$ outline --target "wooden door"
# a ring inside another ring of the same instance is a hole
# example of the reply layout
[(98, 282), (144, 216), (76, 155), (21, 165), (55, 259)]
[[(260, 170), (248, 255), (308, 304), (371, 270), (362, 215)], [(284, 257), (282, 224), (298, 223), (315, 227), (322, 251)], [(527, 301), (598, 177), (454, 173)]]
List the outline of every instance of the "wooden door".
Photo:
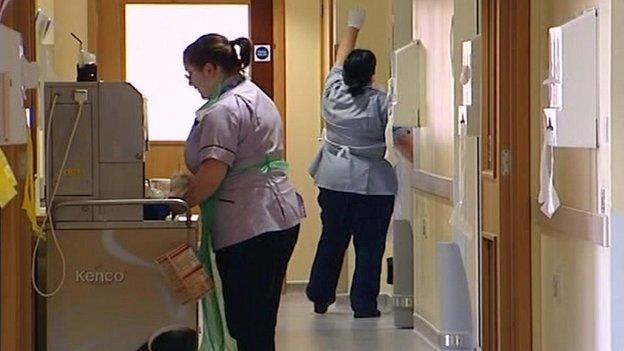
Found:
[(481, 8), (483, 43), (483, 75), (482, 166), (483, 231), (482, 236), (482, 279), (483, 351), (524, 351), (532, 350), (531, 257), (530, 179), (529, 175), (530, 140), (529, 129), (530, 101), (530, 0), (522, 0), (511, 2), (500, 0), (480, 0)]

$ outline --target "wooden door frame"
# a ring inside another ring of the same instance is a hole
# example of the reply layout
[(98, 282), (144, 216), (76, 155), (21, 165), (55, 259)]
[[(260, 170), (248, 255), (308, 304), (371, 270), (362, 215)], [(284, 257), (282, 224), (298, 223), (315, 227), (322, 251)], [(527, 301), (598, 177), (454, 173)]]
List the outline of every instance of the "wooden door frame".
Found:
[(499, 43), (499, 93), (500, 99), (499, 112), (499, 151), (507, 149), (510, 153), (509, 174), (500, 173), (500, 232), (499, 275), (500, 279), (499, 334), (500, 349), (507, 351), (527, 351), (532, 349), (531, 243), (530, 170), (530, 17), (531, 0), (517, 0), (515, 1), (501, 1), (499, 11), (500, 34)]
[(499, 350), (500, 346), (499, 324), (500, 308), (499, 296), (500, 292), (499, 262), (500, 220), (499, 208), (496, 204), (500, 195), (500, 186), (497, 155), (499, 142), (497, 130), (500, 118), (499, 109), (500, 98), (498, 86), (499, 82), (499, 50), (500, 31), (498, 11), (499, 3), (505, 0), (481, 0), (479, 9), (480, 31), (482, 42), (482, 120), (481, 177), (482, 225), (481, 242), (482, 246), (481, 257), (481, 280), (482, 302), (481, 306), (482, 320), (482, 337), (481, 346), (484, 351), (492, 351)]
[[(32, 350), (34, 346), (35, 325), (34, 320), (34, 295), (31, 286), (31, 278), (32, 230), (24, 212), (21, 208), (24, 195), (23, 189), (26, 175), (25, 162), (26, 158), (26, 145), (10, 145), (1, 147), (18, 180), (18, 195), (7, 204), (0, 212), (0, 350), (13, 351), (25, 351)], [(12, 1), (5, 13), (2, 23), (22, 34), (25, 57), (33, 62), (36, 56), (35, 21), (36, 8), (34, 0)], [(25, 107), (36, 110), (36, 92), (32, 89), (28, 93)]]

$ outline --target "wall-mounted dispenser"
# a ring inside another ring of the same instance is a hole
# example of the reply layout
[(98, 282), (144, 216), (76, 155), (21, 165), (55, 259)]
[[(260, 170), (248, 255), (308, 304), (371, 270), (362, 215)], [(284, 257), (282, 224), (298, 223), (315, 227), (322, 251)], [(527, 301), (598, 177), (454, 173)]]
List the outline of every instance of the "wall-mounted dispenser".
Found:
[(549, 28), (550, 50), (550, 63), (549, 76), (543, 83), (549, 87), (549, 105), (545, 111), (547, 119), (545, 125), (553, 134), (550, 143), (555, 147), (588, 148), (597, 148), (598, 94), (598, 18), (596, 9), (590, 9), (580, 16), (558, 27)]
[(392, 74), (390, 90), (394, 120), (394, 125), (401, 127), (421, 127), (420, 108), (421, 85), (420, 80), (420, 65), (421, 45), (419, 41), (414, 41), (401, 48), (394, 51), (392, 59)]
[(555, 147), (594, 149), (598, 147), (598, 33), (598, 14), (596, 9), (590, 9), (578, 17), (560, 26), (549, 29), (550, 55), (549, 75), (543, 84), (549, 86), (548, 105), (543, 111), (542, 142), (540, 174), (540, 190), (537, 202), (542, 205), (540, 209), (545, 216), (551, 218), (561, 205), (555, 186)]
[[(458, 119), (459, 126), (457, 130), (461, 133), (464, 129), (468, 136), (481, 137), (481, 84), (482, 80), (481, 59), (481, 39), (478, 35), (476, 38), (462, 43), (462, 69), (460, 79), (462, 86), (462, 103), (459, 108)], [(461, 125), (465, 123), (465, 128)]]

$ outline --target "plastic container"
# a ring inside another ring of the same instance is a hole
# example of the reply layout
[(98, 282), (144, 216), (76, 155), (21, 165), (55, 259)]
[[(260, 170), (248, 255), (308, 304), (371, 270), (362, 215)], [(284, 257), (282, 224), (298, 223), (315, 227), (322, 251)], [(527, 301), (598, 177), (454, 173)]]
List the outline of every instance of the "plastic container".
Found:
[(165, 220), (171, 211), (170, 206), (166, 204), (149, 204), (143, 206), (143, 214), (144, 220)]
[(196, 330), (183, 326), (174, 325), (165, 327), (155, 332), (150, 338), (138, 351), (196, 351), (198, 346), (198, 336)]

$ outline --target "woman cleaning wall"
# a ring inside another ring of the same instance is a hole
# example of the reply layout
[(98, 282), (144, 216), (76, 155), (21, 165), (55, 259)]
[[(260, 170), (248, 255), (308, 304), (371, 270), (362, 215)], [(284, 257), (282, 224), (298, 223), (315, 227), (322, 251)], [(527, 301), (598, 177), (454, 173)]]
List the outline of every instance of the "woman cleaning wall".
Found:
[[(336, 288), (345, 252), (353, 235), (356, 257), (356, 266), (351, 291), (351, 304), (355, 318), (379, 317), (381, 312), (377, 309), (382, 259), (385, 248), (385, 241), (397, 191), (397, 177), (392, 166), (384, 157), (386, 153), (385, 129), (388, 122), (388, 98), (385, 92), (372, 87), (376, 65), (375, 55), (370, 50), (354, 50), (359, 32), (365, 21), (366, 15), (362, 9), (351, 10), (348, 17), (348, 27), (339, 45), (335, 65), (326, 79), (323, 103), (323, 116), (327, 125), (322, 148), (310, 169), (320, 192), (318, 199), (322, 212), (323, 229), (306, 292), (309, 299), (314, 302), (314, 310), (318, 313), (325, 313), (336, 297)], [(413, 140), (406, 129), (393, 129), (398, 148), (410, 160)]]

